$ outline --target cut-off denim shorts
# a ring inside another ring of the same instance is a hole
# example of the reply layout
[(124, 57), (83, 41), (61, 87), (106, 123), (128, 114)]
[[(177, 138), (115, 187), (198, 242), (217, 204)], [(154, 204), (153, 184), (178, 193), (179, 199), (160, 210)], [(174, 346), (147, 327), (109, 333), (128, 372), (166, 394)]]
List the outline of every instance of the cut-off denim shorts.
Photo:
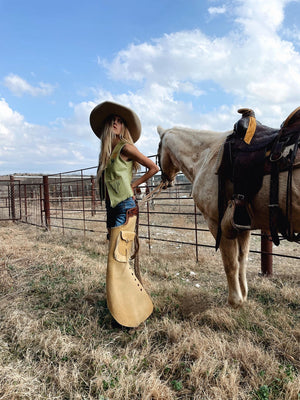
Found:
[(137, 206), (136, 205), (136, 204), (133, 198), (134, 197), (131, 197), (121, 202), (115, 207), (113, 209), (110, 205), (109, 199), (106, 203), (107, 217), (107, 227), (108, 229), (114, 227), (120, 226), (126, 223), (126, 214), (127, 210), (131, 209)]

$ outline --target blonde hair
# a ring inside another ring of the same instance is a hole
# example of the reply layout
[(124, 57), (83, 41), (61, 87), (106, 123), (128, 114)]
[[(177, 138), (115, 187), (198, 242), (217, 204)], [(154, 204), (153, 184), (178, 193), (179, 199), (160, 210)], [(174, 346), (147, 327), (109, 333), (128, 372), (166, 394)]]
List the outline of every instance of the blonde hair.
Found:
[[(112, 117), (109, 117), (106, 121), (103, 127), (101, 137), (101, 148), (100, 152), (97, 173), (97, 177), (100, 178), (101, 174), (106, 167), (112, 153), (112, 142), (114, 135), (112, 128)], [(122, 141), (132, 144), (134, 143), (130, 133), (124, 122), (123, 121), (120, 137)], [(140, 168), (139, 163), (133, 160), (133, 169), (136, 173)]]

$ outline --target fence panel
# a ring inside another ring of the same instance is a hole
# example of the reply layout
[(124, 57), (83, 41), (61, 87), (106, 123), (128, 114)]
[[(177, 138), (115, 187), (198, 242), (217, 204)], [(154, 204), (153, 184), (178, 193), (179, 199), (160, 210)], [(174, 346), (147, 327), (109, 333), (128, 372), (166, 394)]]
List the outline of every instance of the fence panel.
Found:
[(0, 220), (17, 220), (21, 218), (21, 194), (20, 181), (15, 179), (14, 176), (10, 176), (10, 179), (5, 179), (0, 180)]
[[(106, 214), (104, 201), (100, 201), (98, 188), (95, 179), (96, 167), (45, 176), (27, 176), (12, 180), (0, 182), (0, 219), (20, 219), (22, 222), (43, 227), (63, 233), (72, 231), (81, 232), (86, 236), (91, 233), (102, 236), (106, 234)], [(167, 244), (175, 250), (183, 246), (190, 246), (194, 248), (194, 255), (197, 261), (199, 247), (215, 248), (215, 243), (200, 212), (197, 208), (191, 196), (191, 185), (181, 173), (176, 178), (175, 186), (162, 191), (157, 197), (140, 206), (139, 231), (139, 237), (147, 243), (149, 252), (163, 244)], [(296, 260), (300, 258), (294, 250), (289, 254), (285, 254), (281, 249), (275, 253), (272, 252), (272, 245), (267, 234), (254, 231), (252, 235), (256, 247), (249, 252), (261, 254), (262, 272), (267, 275), (272, 273), (272, 256), (288, 257)], [(139, 200), (157, 186), (161, 180), (158, 174), (141, 187), (140, 192), (135, 196)], [(14, 202), (10, 201), (14, 196)]]

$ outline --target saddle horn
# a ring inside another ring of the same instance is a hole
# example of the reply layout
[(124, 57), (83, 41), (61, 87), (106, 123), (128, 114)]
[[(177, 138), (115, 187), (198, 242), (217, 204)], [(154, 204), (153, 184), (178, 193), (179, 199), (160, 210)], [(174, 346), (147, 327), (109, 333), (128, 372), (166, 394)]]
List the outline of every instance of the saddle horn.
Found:
[(242, 118), (246, 117), (250, 117), (250, 116), (255, 118), (255, 113), (252, 109), (246, 108), (242, 108), (237, 110), (238, 113), (242, 114)]

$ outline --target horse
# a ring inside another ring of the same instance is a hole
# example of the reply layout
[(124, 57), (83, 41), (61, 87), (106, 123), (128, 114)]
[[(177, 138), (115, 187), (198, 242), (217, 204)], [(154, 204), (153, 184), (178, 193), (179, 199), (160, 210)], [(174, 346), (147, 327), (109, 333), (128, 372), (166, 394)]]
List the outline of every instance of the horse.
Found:
[[(219, 132), (204, 130), (198, 130), (182, 127), (174, 127), (166, 130), (158, 125), (157, 130), (160, 137), (158, 152), (162, 176), (168, 186), (173, 185), (176, 176), (181, 170), (192, 185), (192, 196), (196, 204), (206, 221), (212, 235), (217, 238), (219, 223), (218, 200), (218, 176), (216, 172), (220, 150), (226, 139), (233, 131)], [(248, 289), (246, 273), (250, 241), (250, 231), (258, 229), (265, 232), (269, 232), (269, 207), (270, 175), (265, 175), (260, 189), (252, 201), (252, 208), (251, 229), (238, 232), (235, 238), (229, 238), (221, 234), (219, 246), (228, 285), (228, 304), (235, 308), (243, 305), (247, 299)], [(293, 227), (295, 232), (300, 232), (300, 168), (294, 168), (292, 178), (292, 209)], [(279, 207), (284, 210), (286, 199), (286, 185), (288, 172), (280, 172), (279, 177)], [(228, 180), (226, 184), (227, 193), (233, 193), (233, 184)]]

